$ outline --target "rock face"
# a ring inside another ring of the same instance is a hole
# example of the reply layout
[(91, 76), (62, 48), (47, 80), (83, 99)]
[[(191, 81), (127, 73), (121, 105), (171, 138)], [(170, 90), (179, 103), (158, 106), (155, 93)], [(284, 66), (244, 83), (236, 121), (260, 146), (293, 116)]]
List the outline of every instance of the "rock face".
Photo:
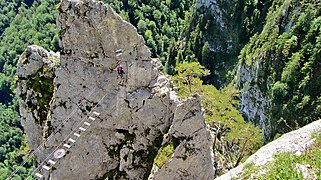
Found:
[(240, 92), (241, 111), (247, 118), (250, 121), (255, 124), (259, 125), (262, 129), (265, 139), (271, 135), (271, 122), (267, 116), (267, 112), (271, 107), (271, 101), (269, 97), (266, 93), (262, 92), (258, 85), (259, 78), (258, 75), (260, 67), (264, 62), (258, 61), (249, 67), (241, 64), (238, 65), (237, 78), (238, 85), (239, 89), (242, 89), (241, 94)]
[(20, 98), (19, 102), (20, 104), (20, 110), (21, 122), (24, 127), (25, 132), (28, 134), (27, 138), (31, 149), (34, 149), (40, 145), (43, 136), (46, 136), (46, 128), (42, 129), (42, 127), (46, 127), (46, 123), (47, 115), (49, 111), (49, 104), (53, 95), (54, 87), (53, 88), (54, 73), (59, 63), (59, 54), (47, 51), (41, 47), (34, 45), (27, 47), (27, 48), (20, 57), (18, 64), (18, 76), (19, 80), (17, 82), (17, 94)]
[[(60, 56), (60, 64), (50, 78), (55, 77), (51, 84), (55, 91), (51, 93), (50, 101), (46, 101), (46, 116), (38, 117), (25, 112), (30, 108), (34, 114), (39, 113), (40, 108), (35, 108), (22, 98), (20, 102), (22, 121), (27, 133), (29, 145), (34, 151), (39, 166), (45, 165), (51, 168), (50, 172), (41, 167), (34, 171), (49, 179), (110, 179), (164, 179), (168, 177), (176, 179), (212, 179), (214, 175), (212, 140), (210, 133), (206, 125), (201, 107), (200, 98), (196, 96), (184, 101), (180, 100), (172, 90), (172, 85), (168, 77), (160, 73), (161, 63), (156, 59), (151, 59), (149, 49), (144, 45), (144, 41), (133, 26), (123, 20), (108, 6), (100, 2), (89, 0), (80, 1), (74, 0), (63, 0), (58, 7), (59, 15), (57, 21), (59, 31), (61, 51)], [(156, 168), (151, 175), (154, 159), (163, 144), (174, 143), (174, 150), (168, 161), (161, 167)], [(21, 82), (32, 82), (33, 76), (27, 76), (25, 72), (36, 71), (38, 65), (22, 64), (18, 69)], [(20, 83), (18, 89), (20, 96), (27, 93), (27, 99), (32, 100), (41, 94), (32, 93), (32, 88)], [(125, 69), (124, 86), (118, 85), (122, 79), (118, 79), (116, 69), (118, 63)], [(32, 51), (30, 56), (22, 56), (20, 62), (26, 57), (29, 62), (43, 48), (37, 48)], [(64, 149), (66, 153), (62, 158), (55, 158), (56, 149)], [(116, 56), (116, 49), (122, 49), (122, 55)], [(55, 165), (48, 164), (48, 160), (55, 160)], [(45, 144), (37, 148), (41, 143), (41, 139), (45, 139)], [(47, 60), (40, 55), (39, 60)], [(36, 63), (47, 64), (40, 61)], [(27, 48), (25, 54), (29, 52)]]
[[(205, 68), (211, 69), (211, 73), (206, 80), (212, 83), (218, 88), (223, 87), (229, 83), (224, 78), (229, 71), (234, 69), (236, 65), (237, 61), (237, 56), (240, 49), (240, 45), (238, 41), (238, 36), (240, 32), (238, 25), (241, 22), (236, 22), (232, 15), (235, 13), (233, 7), (234, 5), (232, 1), (214, 0), (197, 0), (197, 6), (199, 14), (202, 14), (197, 16), (210, 16), (207, 21), (212, 22), (201, 30), (204, 37), (203, 41), (209, 43), (211, 54), (214, 58), (210, 60), (214, 61), (216, 62), (211, 65)], [(210, 63), (204, 63), (205, 66)]]
[(318, 120), (297, 130), (287, 133), (283, 135), (278, 139), (269, 143), (261, 148), (254, 154), (249, 157), (243, 164), (231, 170), (227, 173), (217, 178), (219, 180), (224, 180), (233, 179), (237, 178), (240, 173), (242, 172), (243, 168), (246, 164), (254, 163), (254, 165), (259, 166), (263, 166), (270, 162), (274, 160), (273, 155), (285, 152), (291, 152), (300, 155), (305, 152), (310, 145), (312, 145), (315, 140), (312, 134), (321, 132), (321, 120)]

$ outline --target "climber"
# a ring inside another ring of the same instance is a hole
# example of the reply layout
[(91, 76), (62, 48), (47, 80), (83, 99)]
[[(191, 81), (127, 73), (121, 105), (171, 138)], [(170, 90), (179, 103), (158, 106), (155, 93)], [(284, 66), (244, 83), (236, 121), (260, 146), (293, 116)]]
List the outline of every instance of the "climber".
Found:
[(124, 80), (125, 82), (124, 77), (124, 73), (125, 75), (124, 69), (120, 64), (116, 69), (118, 74), (117, 79), (120, 77), (121, 79), (119, 85), (123, 85), (122, 86), (124, 85)]
[(117, 70), (118, 76), (121, 78), (123, 78), (124, 73), (125, 75), (124, 68), (120, 65), (116, 68)]

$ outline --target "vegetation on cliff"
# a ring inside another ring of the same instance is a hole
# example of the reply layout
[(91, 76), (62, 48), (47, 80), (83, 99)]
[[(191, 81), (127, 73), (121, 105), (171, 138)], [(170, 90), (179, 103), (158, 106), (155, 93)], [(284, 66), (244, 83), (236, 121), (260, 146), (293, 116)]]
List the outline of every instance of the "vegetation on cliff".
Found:
[[(15, 96), (15, 83), (16, 67), (17, 61), (20, 55), (28, 45), (35, 44), (42, 46), (49, 50), (58, 51), (58, 42), (55, 18), (56, 18), (55, 4), (57, 4), (59, 0), (5, 0), (1, 0), (0, 3), (1, 10), (0, 15), (0, 73), (0, 155), (0, 179), (4, 179), (10, 175), (16, 168), (20, 164), (24, 161), (28, 152), (26, 148), (26, 142), (20, 122), (17, 100)], [(19, 179), (25, 179), (31, 168), (32, 162), (27, 162), (24, 167), (20, 167), (14, 178)]]
[(265, 179), (269, 180), (278, 179), (321, 179), (321, 138), (320, 134), (315, 134), (314, 139), (315, 137), (315, 142), (312, 146), (308, 148), (306, 152), (300, 155), (292, 153), (282, 153), (274, 156), (275, 161), (267, 164), (263, 167), (256, 166), (252, 163), (245, 166), (245, 169), (240, 176), (241, 179), (247, 179), (255, 177), (258, 179)]
[[(187, 1), (169, 0), (163, 1), (127, 0), (117, 1), (105, 0), (125, 19), (132, 23), (143, 36), (154, 57), (159, 57), (165, 67), (167, 73), (173, 75), (179, 88), (179, 93), (183, 96), (196, 92), (201, 93), (206, 113), (206, 119), (216, 131), (218, 136), (222, 134), (226, 135), (226, 142), (238, 148), (232, 156), (234, 162), (239, 162), (240, 152), (244, 156), (254, 151), (260, 145), (258, 136), (250, 136), (260, 132), (249, 124), (245, 122), (241, 114), (237, 111), (238, 105), (236, 100), (237, 92), (229, 86), (220, 91), (210, 85), (202, 85), (202, 80), (207, 84), (214, 84), (217, 88), (228, 84), (233, 77), (235, 64), (239, 61), (241, 65), (250, 66), (259, 59), (263, 63), (258, 74), (258, 81), (248, 83), (257, 83), (261, 91), (272, 100), (273, 105), (267, 117), (273, 121), (274, 130), (273, 134), (282, 133), (295, 129), (319, 118), (321, 113), (321, 98), (320, 94), (321, 76), (320, 52), (321, 46), (321, 11), (320, 0), (283, 0), (234, 0), (230, 2), (216, 1), (219, 8), (223, 9), (222, 20), (218, 20), (211, 8), (202, 6), (198, 9), (195, 1)], [(34, 44), (42, 46), (48, 50), (58, 51), (58, 34), (55, 23), (56, 12), (55, 7), (59, 0), (0, 0), (0, 132), (0, 174), (7, 175), (13, 170), (16, 165), (21, 163), (24, 157), (23, 148), (25, 144), (19, 120), (17, 101), (14, 94), (15, 84), (16, 65), (18, 58), (27, 45)], [(199, 62), (209, 70), (211, 74), (201, 78), (208, 72), (202, 71), (194, 77), (193, 81), (179, 79), (182, 74), (181, 69), (184, 62)], [(26, 171), (30, 166), (30, 162), (26, 168), (19, 171), (21, 178), (25, 177)], [(221, 22), (225, 23), (225, 30), (220, 28)], [(249, 131), (238, 132), (249, 128)]]
[(236, 99), (238, 92), (233, 86), (229, 86), (220, 91), (216, 89), (213, 85), (204, 85), (200, 78), (203, 76), (209, 75), (209, 71), (207, 70), (197, 62), (188, 63), (180, 64), (176, 67), (177, 75), (173, 76), (174, 85), (178, 88), (178, 95), (186, 98), (191, 96), (192, 94), (197, 93), (201, 96), (202, 101), (202, 105), (205, 110), (206, 121), (207, 121), (215, 135), (214, 144), (214, 153), (218, 158), (219, 162), (215, 162), (216, 174), (221, 174), (227, 169), (231, 169), (239, 164), (243, 158), (252, 154), (260, 148), (262, 144), (262, 139), (261, 130), (250, 123), (245, 121), (238, 109), (239, 104)]
[(267, 17), (263, 31), (259, 34), (255, 34), (241, 52), (239, 57), (241, 63), (245, 66), (254, 66), (258, 60), (262, 63), (261, 68), (259, 69), (257, 82), (250, 83), (257, 83), (261, 91), (272, 100), (272, 107), (267, 115), (272, 122), (273, 132), (272, 136), (277, 133), (281, 134), (303, 126), (321, 117), (321, 91), (320, 87), (321, 83), (321, 66), (320, 62), (321, 32), (321, 10), (320, 1), (304, 1), (292, 0), (282, 1), (274, 0)]

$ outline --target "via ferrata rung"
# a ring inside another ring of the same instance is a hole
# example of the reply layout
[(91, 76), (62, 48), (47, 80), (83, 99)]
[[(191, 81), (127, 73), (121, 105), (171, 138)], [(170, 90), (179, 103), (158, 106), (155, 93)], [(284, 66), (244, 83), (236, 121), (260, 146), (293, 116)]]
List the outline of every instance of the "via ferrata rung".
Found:
[(75, 139), (70, 138), (68, 140), (73, 143), (77, 142), (74, 140)]
[(94, 111), (93, 114), (97, 116), (101, 115), (100, 114), (100, 113)]
[(94, 118), (90, 116), (89, 115), (89, 119), (93, 121), (96, 119)]
[(114, 52), (116, 53), (116, 57), (118, 57), (118, 56), (122, 55), (122, 49), (118, 49)]
[(52, 160), (49, 160), (48, 163), (50, 163), (52, 165), (56, 164), (56, 162)]
[(35, 173), (35, 177), (36, 176), (39, 178), (43, 178), (43, 175), (39, 173)]
[(72, 147), (68, 144), (64, 144), (63, 146), (68, 148)]
[(45, 165), (41, 166), (44, 167), (42, 168), (49, 171), (51, 168), (49, 166)]
[[(47, 164), (42, 165), (42, 168), (48, 171), (56, 164), (56, 161), (49, 159), (47, 162), (49, 163)], [(58, 149), (54, 154), (54, 156), (57, 160), (65, 155), (65, 150), (63, 149)], [(71, 138), (68, 138), (68, 141), (71, 142), (71, 143), (66, 143), (62, 145), (68, 149), (71, 148), (71, 144), (76, 142), (76, 140)], [(41, 174), (37, 172), (33, 175), (39, 178), (39, 179), (43, 179), (44, 175)], [(82, 133), (78, 132), (74, 132), (73, 135), (77, 137), (78, 137), (82, 136), (80, 134)], [(86, 131), (86, 128), (80, 127), (78, 129), (83, 132)], [(85, 120), (84, 125), (90, 126), (92, 124), (86, 121)], [(98, 116), (101, 114), (95, 111), (92, 113), (96, 116)], [(89, 119), (93, 121), (95, 120), (95, 118), (90, 116), (89, 115)], [(115, 52), (117, 52), (121, 53), (122, 50), (120, 49)]]
[(82, 127), (79, 127), (79, 130), (84, 131), (86, 131), (86, 129)]

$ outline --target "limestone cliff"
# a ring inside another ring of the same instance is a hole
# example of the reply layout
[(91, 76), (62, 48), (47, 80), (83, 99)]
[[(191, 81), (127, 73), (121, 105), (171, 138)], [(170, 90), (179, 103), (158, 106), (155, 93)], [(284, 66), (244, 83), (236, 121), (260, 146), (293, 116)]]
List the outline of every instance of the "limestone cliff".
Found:
[[(197, 0), (197, 7), (195, 15), (191, 18), (191, 27), (187, 27), (189, 31), (194, 30), (194, 33), (199, 33), (196, 40), (192, 39), (192, 44), (196, 44), (193, 50), (198, 58), (207, 69), (211, 70), (211, 75), (204, 79), (219, 88), (226, 86), (233, 78), (233, 73), (237, 66), (238, 58), (240, 51), (249, 40), (255, 33), (261, 32), (264, 24), (266, 15), (271, 3), (271, 0), (257, 1), (253, 0), (245, 1), (206, 0), (205, 0)], [(205, 41), (209, 43), (209, 50), (207, 50)], [(202, 47), (198, 47), (197, 43), (200, 43)], [(198, 17), (197, 22), (192, 20)], [(192, 32), (187, 32), (188, 36)]]
[(54, 72), (59, 64), (59, 54), (47, 51), (41, 47), (34, 45), (28, 47), (23, 53), (20, 58), (18, 64), (18, 77), (19, 79), (17, 83), (17, 95), (19, 96), (21, 123), (24, 127), (25, 132), (28, 134), (28, 139), (29, 145), (31, 149), (36, 149), (41, 143), (42, 137), (46, 135), (47, 121), (47, 115), (49, 111), (49, 104), (52, 98), (54, 90), (53, 81), (55, 76)]
[(271, 134), (271, 130), (272, 126), (269, 117), (267, 117), (268, 112), (271, 106), (271, 101), (268, 95), (260, 88), (258, 84), (260, 80), (259, 73), (261, 67), (264, 63), (259, 60), (252, 64), (249, 67), (240, 63), (238, 67), (236, 80), (238, 84), (238, 87), (242, 90), (240, 94), (241, 111), (246, 117), (250, 121), (254, 124), (259, 125), (262, 129), (265, 138), (268, 139)]
[(296, 1), (287, 0), (285, 1), (273, 1), (268, 13), (265, 24), (261, 32), (253, 36), (249, 42), (242, 50), (239, 57), (239, 66), (237, 72), (237, 83), (240, 89), (243, 89), (240, 96), (242, 108), (241, 109), (250, 121), (261, 126), (267, 140), (271, 140), (276, 133), (280, 134), (294, 130), (320, 118), (321, 107), (320, 94), (320, 70), (321, 66), (319, 52), (320, 41), (318, 41), (320, 24), (319, 22), (321, 5), (320, 7), (317, 1), (313, 1), (301, 4)]
[[(204, 19), (200, 18), (193, 26), (201, 26), (200, 29), (203, 35), (197, 37), (199, 41), (203, 41), (202, 43), (208, 42), (209, 44), (210, 55), (205, 57), (201, 57), (203, 64), (207, 69), (211, 70), (211, 73), (205, 81), (212, 83), (218, 88), (225, 86), (228, 82), (226, 78), (226, 74), (234, 68), (236, 64), (237, 60), (237, 55), (239, 51), (240, 47), (238, 36), (240, 32), (239, 22), (235, 23), (233, 17), (235, 13), (233, 7), (234, 5), (232, 1), (212, 0), (197, 0), (197, 17), (203, 17)], [(206, 26), (202, 27), (199, 22), (205, 21)], [(204, 49), (204, 45), (199, 51), (203, 53)], [(199, 52), (195, 52), (195, 54), (199, 54)]]
[[(62, 0), (58, 7), (59, 14), (57, 21), (59, 32), (61, 49), (59, 66), (47, 72), (55, 72), (47, 77), (50, 88), (46, 91), (37, 91), (39, 83), (29, 87), (27, 83), (40, 82), (34, 76), (37, 71), (45, 66), (52, 67), (50, 63), (46, 63), (49, 56), (47, 52), (41, 48), (33, 46), (29, 47), (20, 58), (19, 75), (18, 95), (22, 97), (20, 101), (20, 109), (23, 125), (26, 131), (30, 147), (34, 152), (38, 165), (33, 174), (46, 179), (108, 179), (163, 179), (167, 178), (182, 179), (212, 179), (214, 175), (212, 145), (212, 138), (205, 122), (199, 96), (195, 96), (184, 101), (180, 100), (172, 90), (172, 85), (168, 77), (160, 73), (161, 63), (156, 59), (151, 59), (151, 54), (148, 48), (144, 45), (144, 41), (133, 26), (123, 20), (108, 6), (92, 0)], [(163, 166), (157, 167), (154, 160), (158, 153), (160, 148), (172, 144), (173, 151)], [(117, 73), (115, 69), (119, 65), (125, 68), (124, 83), (123, 87), (119, 84), (121, 79), (117, 77)], [(43, 96), (50, 98), (42, 104), (34, 99)], [(63, 149), (65, 152), (63, 157), (54, 156), (57, 151)], [(115, 53), (116, 49), (121, 49), (123, 54)], [(37, 116), (40, 112), (43, 116)]]

